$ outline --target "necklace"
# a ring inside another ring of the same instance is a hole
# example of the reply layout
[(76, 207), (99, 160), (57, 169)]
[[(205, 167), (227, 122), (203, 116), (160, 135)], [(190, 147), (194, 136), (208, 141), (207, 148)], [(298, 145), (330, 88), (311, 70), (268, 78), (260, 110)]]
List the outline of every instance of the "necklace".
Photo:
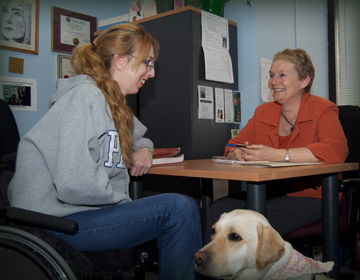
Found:
[(286, 121), (291, 127), (290, 130), (291, 134), (293, 132), (296, 125), (297, 119), (294, 124), (291, 124), (288, 120), (281, 111), (282, 118), (283, 117)]

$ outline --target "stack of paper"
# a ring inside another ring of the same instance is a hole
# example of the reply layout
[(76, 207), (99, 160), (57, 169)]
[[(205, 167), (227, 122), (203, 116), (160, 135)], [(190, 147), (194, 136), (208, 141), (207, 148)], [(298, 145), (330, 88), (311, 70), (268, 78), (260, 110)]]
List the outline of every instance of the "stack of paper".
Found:
[(260, 161), (244, 161), (230, 160), (229, 157), (219, 156), (214, 156), (213, 158), (212, 156), (212, 161), (216, 163), (230, 164), (234, 165), (243, 166), (264, 167), (287, 167), (294, 166), (309, 165), (313, 165), (322, 164), (324, 163), (316, 162), (280, 162)]

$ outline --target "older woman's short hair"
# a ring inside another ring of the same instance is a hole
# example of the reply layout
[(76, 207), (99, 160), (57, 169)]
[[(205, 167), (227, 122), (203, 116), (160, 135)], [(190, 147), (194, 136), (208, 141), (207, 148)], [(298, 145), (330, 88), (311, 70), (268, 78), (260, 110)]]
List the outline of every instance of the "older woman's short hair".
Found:
[(315, 69), (312, 62), (311, 58), (306, 51), (300, 48), (296, 49), (290, 49), (288, 48), (275, 54), (272, 61), (281, 60), (289, 62), (293, 66), (297, 72), (301, 80), (302, 80), (309, 76), (310, 80), (308, 84), (305, 88), (305, 92), (311, 93), (310, 92), (315, 76)]

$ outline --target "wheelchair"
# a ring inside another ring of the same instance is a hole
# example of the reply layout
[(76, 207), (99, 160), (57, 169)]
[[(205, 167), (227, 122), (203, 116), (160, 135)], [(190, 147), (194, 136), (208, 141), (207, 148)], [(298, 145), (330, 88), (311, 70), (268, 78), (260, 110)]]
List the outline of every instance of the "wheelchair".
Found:
[(22, 209), (11, 207), (7, 198), (7, 187), (13, 175), (13, 170), (5, 165), (0, 165), (0, 274), (2, 280), (21, 280), (25, 279), (32, 280), (46, 280), (50, 279), (73, 280), (145, 280), (145, 269), (155, 271), (156, 267), (157, 247), (155, 240), (136, 248), (106, 251), (102, 252), (79, 252), (66, 242), (50, 232), (53, 231), (69, 234), (76, 234), (78, 227), (76, 221), (66, 219)]

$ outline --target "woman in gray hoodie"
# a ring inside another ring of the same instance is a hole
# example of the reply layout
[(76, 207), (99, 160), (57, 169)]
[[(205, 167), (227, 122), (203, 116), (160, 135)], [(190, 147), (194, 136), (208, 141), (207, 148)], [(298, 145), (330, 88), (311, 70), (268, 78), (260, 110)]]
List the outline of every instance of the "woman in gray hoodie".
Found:
[(124, 98), (129, 94), (136, 94), (146, 81), (155, 75), (154, 64), (158, 54), (159, 45), (144, 29), (140, 24), (122, 24), (107, 29), (94, 42), (80, 45), (74, 49), (71, 59), (72, 67), (77, 75), (70, 79), (61, 79), (56, 82), (58, 90), (51, 99), (49, 112), (21, 139), (18, 151), (16, 171), (13, 179), (10, 184), (8, 193), (12, 206), (68, 218), (79, 222), (79, 232), (73, 236), (62, 234), (57, 234), (79, 251), (101, 251), (111, 249), (131, 248), (156, 238), (159, 250), (159, 279), (196, 279), (196, 274), (193, 263), (193, 255), (202, 245), (199, 211), (197, 205), (192, 198), (178, 194), (164, 194), (132, 201), (128, 195), (129, 175), (138, 176), (146, 174), (152, 163), (153, 144), (150, 140), (143, 137), (147, 129), (134, 117)]

